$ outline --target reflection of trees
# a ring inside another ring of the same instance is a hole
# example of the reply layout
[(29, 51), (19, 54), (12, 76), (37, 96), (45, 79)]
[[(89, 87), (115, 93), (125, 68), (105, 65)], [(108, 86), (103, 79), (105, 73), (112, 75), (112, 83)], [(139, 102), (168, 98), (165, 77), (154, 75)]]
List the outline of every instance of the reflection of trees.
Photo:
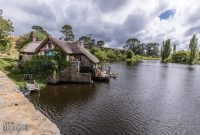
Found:
[(83, 104), (84, 102), (86, 103), (90, 97), (94, 94), (95, 90), (95, 89), (94, 85), (89, 85), (85, 84), (79, 85), (81, 84), (68, 84), (66, 85), (57, 85), (53, 86), (53, 85), (48, 86), (40, 92), (40, 97), (38, 101), (38, 95), (30, 95), (29, 98), (34, 104), (36, 107), (37, 108), (38, 108), (45, 111), (46, 113), (45, 109), (51, 110), (55, 110), (59, 113), (65, 110), (66, 106), (69, 107), (71, 104), (72, 106), (76, 104), (81, 103)]

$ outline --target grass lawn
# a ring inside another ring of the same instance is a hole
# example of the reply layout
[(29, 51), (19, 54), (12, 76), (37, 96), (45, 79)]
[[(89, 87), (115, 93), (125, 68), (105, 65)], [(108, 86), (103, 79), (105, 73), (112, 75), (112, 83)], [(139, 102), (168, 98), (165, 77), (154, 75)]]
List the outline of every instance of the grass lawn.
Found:
[[(21, 73), (17, 68), (16, 70), (16, 66), (18, 61), (16, 58), (9, 56), (5, 57), (0, 57), (0, 70), (2, 71), (11, 79), (21, 88), (19, 89), (23, 89), (25, 85), (25, 81), (23, 79), (23, 73)], [(44, 88), (46, 85), (46, 81), (47, 80), (38, 78), (36, 79), (34, 78), (38, 84), (39, 84), (40, 88)]]

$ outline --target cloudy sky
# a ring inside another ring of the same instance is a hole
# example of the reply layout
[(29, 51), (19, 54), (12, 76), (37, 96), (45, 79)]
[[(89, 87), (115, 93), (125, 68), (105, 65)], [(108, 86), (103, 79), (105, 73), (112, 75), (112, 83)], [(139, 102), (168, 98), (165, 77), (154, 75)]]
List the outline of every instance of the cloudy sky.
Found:
[(0, 0), (0, 9), (3, 9), (3, 16), (10, 19), (13, 23), (15, 30), (14, 35), (20, 35), (31, 30), (31, 25), (40, 25), (51, 34), (57, 37), (62, 37), (62, 32), (60, 34), (61, 26), (65, 24), (70, 24), (73, 28), (76, 39), (77, 39), (82, 35), (92, 34), (93, 38), (106, 41), (109, 47), (122, 47), (127, 39), (134, 37), (145, 43), (152, 42), (156, 42), (160, 43), (167, 38), (171, 38), (172, 42), (177, 44), (179, 49), (183, 48), (187, 48), (189, 40), (195, 32), (199, 38), (200, 26), (200, 17), (199, 13), (200, 9), (200, 0)]

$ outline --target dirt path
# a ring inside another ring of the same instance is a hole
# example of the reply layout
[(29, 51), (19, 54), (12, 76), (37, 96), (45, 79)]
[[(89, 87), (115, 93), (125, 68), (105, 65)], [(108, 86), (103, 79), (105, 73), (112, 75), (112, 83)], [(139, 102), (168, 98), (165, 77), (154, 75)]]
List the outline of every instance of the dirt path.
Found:
[(53, 123), (42, 114), (39, 111), (35, 110), (34, 106), (29, 102), (27, 98), (25, 98), (23, 94), (18, 91), (18, 87), (3, 73), (0, 70), (0, 134), (3, 135), (55, 135), (60, 135), (60, 131), (59, 130), (54, 123)]

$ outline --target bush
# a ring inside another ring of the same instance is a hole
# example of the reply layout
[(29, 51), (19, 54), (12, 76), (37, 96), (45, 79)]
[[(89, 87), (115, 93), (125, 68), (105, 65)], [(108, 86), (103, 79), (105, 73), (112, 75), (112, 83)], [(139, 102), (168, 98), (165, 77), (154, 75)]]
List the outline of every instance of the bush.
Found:
[(106, 54), (108, 61), (116, 61), (117, 60), (117, 56), (113, 50), (108, 50), (106, 53)]
[(95, 56), (102, 62), (106, 61), (107, 59), (106, 53), (100, 49), (99, 49), (95, 52)]
[(128, 59), (131, 59), (134, 55), (133, 51), (131, 50), (129, 50), (126, 55), (127, 60)]
[(186, 51), (179, 51), (175, 52), (172, 56), (172, 61), (176, 63), (189, 63), (190, 57), (190, 52)]
[(43, 77), (47, 77), (49, 75), (53, 73), (53, 71), (58, 69), (58, 63), (56, 61), (52, 60), (30, 60), (26, 62), (23, 67), (23, 72), (26, 73), (33, 74), (37, 76)]
[(10, 50), (12, 45), (11, 42), (10, 38), (3, 38), (5, 39), (0, 39), (0, 51), (1, 53), (5, 53), (6, 51), (6, 53)]
[(98, 48), (94, 46), (90, 49), (90, 52), (96, 56), (101, 62), (109, 61), (113, 62), (111, 61), (120, 61), (125, 60), (126, 56), (125, 52), (122, 52), (118, 50), (109, 48), (105, 48), (101, 47), (103, 48)]
[(26, 62), (25, 63), (22, 67), (22, 69), (23, 73), (27, 73), (31, 74), (30, 73), (40, 77), (45, 78), (50, 75), (55, 71), (59, 71), (68, 66), (69, 64), (64, 58), (55, 56), (33, 56), (32, 59)]
[(107, 60), (107, 57), (105, 51), (101, 50), (101, 48), (93, 47), (92, 47), (90, 51), (90, 52), (96, 56), (101, 62), (103, 62)]

